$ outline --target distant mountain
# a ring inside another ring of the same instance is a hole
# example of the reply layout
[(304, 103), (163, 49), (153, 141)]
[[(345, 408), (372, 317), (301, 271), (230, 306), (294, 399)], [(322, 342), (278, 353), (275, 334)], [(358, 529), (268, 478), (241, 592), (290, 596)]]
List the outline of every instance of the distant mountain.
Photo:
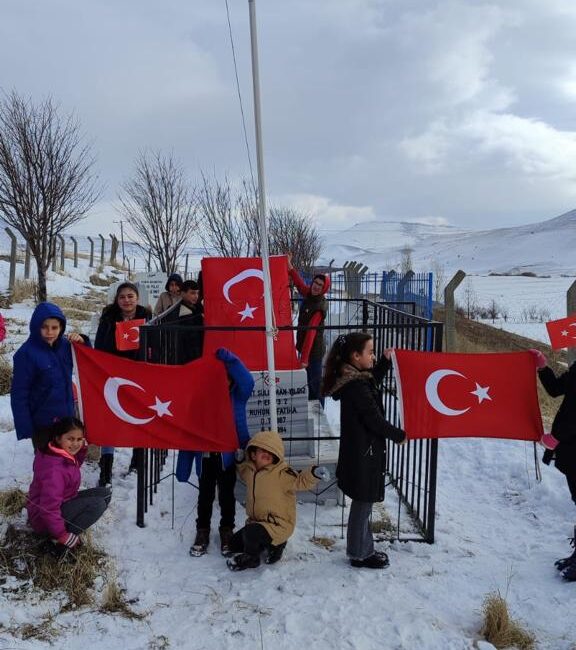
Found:
[(374, 221), (355, 225), (326, 238), (321, 263), (328, 263), (332, 258), (338, 266), (349, 260), (363, 262), (372, 270), (384, 270), (399, 266), (403, 249), (410, 248), (414, 270), (420, 271), (431, 270), (434, 264), (442, 264), (449, 272), (460, 268), (469, 273), (516, 273), (531, 272), (541, 275), (576, 275), (576, 209), (550, 220), (522, 226), (481, 231), (462, 230), (454, 227), (411, 222)]

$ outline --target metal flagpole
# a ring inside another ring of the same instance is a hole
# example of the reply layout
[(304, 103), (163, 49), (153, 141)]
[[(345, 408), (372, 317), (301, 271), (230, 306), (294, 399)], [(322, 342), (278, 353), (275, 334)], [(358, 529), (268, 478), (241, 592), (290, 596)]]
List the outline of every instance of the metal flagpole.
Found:
[(267, 356), (269, 379), (269, 400), (271, 429), (278, 432), (277, 418), (276, 377), (274, 351), (274, 341), (275, 331), (273, 327), (271, 281), (269, 259), (268, 235), (266, 219), (266, 205), (262, 139), (260, 93), (255, 0), (249, 0), (251, 47), (254, 105), (258, 182), (258, 203), (262, 262), (264, 281), (264, 298)]

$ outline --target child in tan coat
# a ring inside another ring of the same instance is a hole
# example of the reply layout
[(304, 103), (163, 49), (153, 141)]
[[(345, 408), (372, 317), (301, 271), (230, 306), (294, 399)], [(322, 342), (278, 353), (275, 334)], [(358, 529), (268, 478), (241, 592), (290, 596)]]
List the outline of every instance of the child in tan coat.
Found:
[(262, 431), (252, 437), (247, 446), (245, 460), (237, 466), (239, 477), (245, 482), (247, 490), (246, 501), (246, 509), (247, 519), (245, 525), (233, 535), (230, 545), (230, 553), (236, 554), (227, 561), (228, 567), (235, 572), (260, 566), (260, 553), (266, 552), (266, 564), (272, 564), (280, 560), (287, 541), (294, 531), (296, 520), (296, 491), (312, 489), (320, 480), (328, 480), (329, 474), (327, 468), (314, 466), (298, 472), (291, 468), (284, 460), (284, 448), (282, 439), (276, 432)]

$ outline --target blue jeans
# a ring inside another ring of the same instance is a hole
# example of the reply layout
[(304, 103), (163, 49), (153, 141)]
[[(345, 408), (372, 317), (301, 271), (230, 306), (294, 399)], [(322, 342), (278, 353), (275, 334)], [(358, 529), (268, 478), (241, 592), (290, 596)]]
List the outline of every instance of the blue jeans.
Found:
[(372, 533), (370, 525), (370, 518), (373, 504), (370, 502), (364, 502), (352, 499), (349, 514), (347, 532), (347, 555), (350, 559), (363, 560), (371, 556), (374, 552), (374, 545)]
[(318, 359), (310, 360), (306, 369), (308, 388), (308, 400), (319, 400), (323, 408), (324, 406), (324, 399), (320, 393), (322, 374), (322, 358)]

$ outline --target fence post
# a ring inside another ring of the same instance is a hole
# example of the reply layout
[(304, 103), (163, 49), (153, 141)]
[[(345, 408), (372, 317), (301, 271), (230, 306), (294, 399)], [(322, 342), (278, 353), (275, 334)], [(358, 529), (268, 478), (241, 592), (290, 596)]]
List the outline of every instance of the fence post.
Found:
[(77, 268), (78, 266), (78, 246), (76, 238), (74, 236), (70, 236), (70, 238), (73, 243), (73, 249), (74, 267)]
[(119, 241), (115, 235), (110, 233), (109, 235), (111, 239), (110, 265), (111, 264), (115, 264), (116, 263), (116, 259), (118, 247), (119, 245)]
[(94, 242), (92, 238), (93, 237), (88, 236), (87, 238), (90, 243), (90, 252), (89, 267), (93, 267), (94, 265)]
[(105, 239), (103, 235), (99, 233), (98, 237), (99, 236), (101, 240), (100, 266), (104, 266), (105, 245)]
[(9, 277), (9, 282), (8, 286), (9, 290), (13, 290), (15, 284), (16, 272), (16, 266), (17, 244), (17, 238), (9, 227), (5, 227), (5, 230), (11, 240), (10, 262)]
[(60, 270), (64, 272), (65, 264), (65, 241), (63, 236), (59, 234), (57, 238), (60, 242), (61, 246), (60, 255)]
[[(576, 281), (574, 281), (567, 291), (567, 316), (576, 313)], [(569, 366), (576, 361), (576, 348), (572, 347), (567, 349), (567, 360)]]
[(185, 260), (185, 264), (184, 279), (186, 280), (188, 277), (188, 273), (189, 257), (189, 253), (186, 253)]
[(28, 280), (30, 276), (30, 274), (31, 252), (29, 244), (27, 242), (25, 252), (24, 275), (24, 279)]
[(462, 270), (458, 270), (446, 286), (444, 290), (445, 324), (445, 351), (450, 352), (455, 352), (455, 308), (454, 293), (456, 289), (462, 282), (466, 275)]

